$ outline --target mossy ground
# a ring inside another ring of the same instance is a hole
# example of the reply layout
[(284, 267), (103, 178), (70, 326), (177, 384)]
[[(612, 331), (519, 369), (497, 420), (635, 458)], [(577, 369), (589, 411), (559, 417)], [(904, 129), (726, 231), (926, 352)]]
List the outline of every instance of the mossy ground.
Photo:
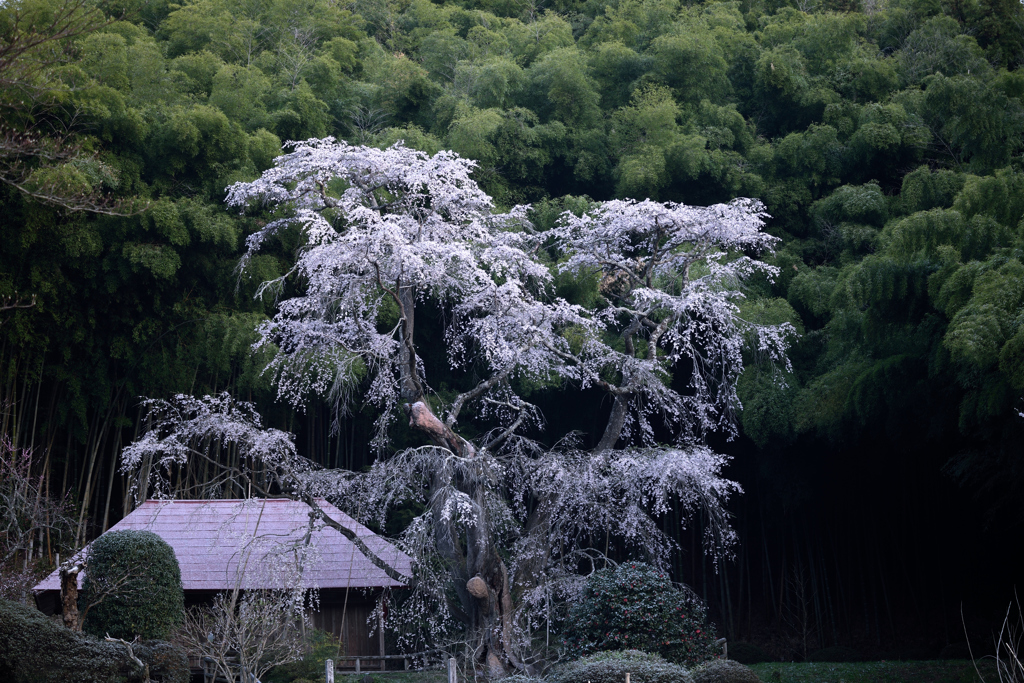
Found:
[[(447, 679), (447, 672), (440, 670), (427, 670), (423, 671), (416, 671), (373, 672), (356, 674), (352, 673), (341, 673), (336, 675), (337, 683), (445, 683)], [(366, 681), (367, 676), (372, 680)]]

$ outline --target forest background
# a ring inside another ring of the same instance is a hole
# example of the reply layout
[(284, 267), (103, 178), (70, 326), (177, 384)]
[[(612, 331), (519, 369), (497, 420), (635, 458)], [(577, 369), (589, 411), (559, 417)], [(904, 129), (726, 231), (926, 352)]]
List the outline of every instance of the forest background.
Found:
[[(701, 553), (700, 526), (683, 532), (671, 513), (662, 522), (681, 541), (672, 572), (706, 599), (723, 636), (755, 642), (778, 658), (799, 659), (822, 647), (842, 645), (872, 656), (927, 658), (964, 653), (964, 629), (983, 648), (1020, 579), (1024, 488), (1024, 157), (1024, 11), (1016, 0), (752, 0), (739, 2), (467, 0), (440, 4), (424, 0), (195, 0), (179, 5), (160, 1), (8, 0), (0, 9), (0, 300), (0, 432), (13, 448), (27, 450), (43, 489), (75, 510), (75, 526), (32, 547), (37, 570), (52, 566), (55, 553), (92, 539), (129, 511), (128, 482), (117, 470), (120, 451), (143, 430), (139, 398), (226, 391), (256, 403), (270, 424), (296, 433), (300, 452), (323, 465), (359, 469), (372, 462), (370, 413), (345, 417), (333, 436), (331, 406), (314, 399), (303, 414), (276, 402), (262, 355), (251, 351), (255, 325), (273, 311), (273, 300), (252, 297), (259, 282), (286, 271), (297, 247), (284, 240), (240, 277), (235, 266), (257, 222), (225, 210), (224, 189), (269, 167), (284, 141), (332, 135), (360, 144), (453, 150), (480, 163), (474, 177), (501, 207), (530, 201), (539, 230), (591, 200), (632, 197), (706, 204), (743, 196), (763, 199), (773, 217), (766, 229), (783, 240), (772, 260), (782, 275), (753, 284), (744, 310), (766, 321), (791, 321), (801, 332), (785, 387), (752, 366), (740, 381), (742, 437), (716, 446), (736, 458), (726, 473), (746, 490), (731, 503), (740, 540), (735, 560), (716, 567)], [(609, 408), (596, 391), (555, 407), (538, 391), (553, 436), (578, 428), (592, 441)], [(597, 284), (563, 277), (558, 293), (576, 304), (596, 305)]]

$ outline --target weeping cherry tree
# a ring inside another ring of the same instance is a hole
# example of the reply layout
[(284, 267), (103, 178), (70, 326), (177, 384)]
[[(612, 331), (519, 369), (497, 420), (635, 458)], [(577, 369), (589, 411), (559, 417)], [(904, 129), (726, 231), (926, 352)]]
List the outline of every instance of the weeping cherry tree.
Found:
[[(368, 473), (321, 469), (297, 454), (290, 435), (265, 428), (252, 407), (226, 396), (149, 401), (151, 429), (125, 452), (124, 468), (137, 476), (142, 494), (169, 494), (185, 468), (206, 467), (203, 495), (215, 495), (225, 483), (261, 495), (286, 495), (308, 501), (326, 498), (360, 521), (381, 525), (399, 505), (421, 511), (395, 541), (415, 559), (411, 593), (392, 617), (409, 647), (457, 633), (492, 675), (527, 669), (540, 653), (537, 636), (558, 606), (582, 585), (580, 573), (609, 562), (604, 550), (609, 540), (662, 566), (673, 547), (657, 520), (672, 508), (708, 519), (705, 550), (720, 556), (735, 540), (723, 505), (740, 487), (720, 475), (727, 458), (703, 445), (708, 433), (735, 433), (736, 383), (749, 349), (783, 368), (791, 327), (758, 325), (741, 317), (742, 282), (755, 273), (775, 273), (756, 257), (772, 250), (776, 239), (761, 231), (766, 214), (760, 202), (744, 199), (709, 207), (626, 200), (596, 204), (581, 217), (566, 213), (553, 231), (535, 232), (522, 206), (501, 214), (470, 177), (475, 164), (447, 151), (431, 156), (398, 145), (381, 151), (326, 139), (296, 143), (260, 179), (230, 187), (227, 204), (247, 212), (270, 211), (276, 217), (249, 238), (243, 269), (281, 230), (299, 230), (304, 239), (292, 270), (261, 288), (281, 294), (276, 316), (259, 328), (259, 345), (275, 352), (270, 365), (281, 399), (299, 406), (312, 394), (331, 397), (340, 416), (354, 406), (376, 410), (374, 445), (380, 455)], [(611, 410), (595, 449), (583, 450), (580, 436), (544, 434), (544, 415), (526, 399), (538, 391), (572, 394), (590, 389), (606, 392)], [(443, 313), (446, 362), (465, 380), (460, 393), (438, 395), (416, 323), (426, 310)], [(592, 310), (553, 296), (553, 269), (598, 281), (602, 302)], [(420, 444), (399, 450), (391, 446), (403, 420)], [(322, 519), (352, 540), (357, 537), (335, 521)], [(363, 546), (370, 559), (387, 569), (387, 562)], [(545, 265), (543, 254), (558, 255), (558, 266)]]

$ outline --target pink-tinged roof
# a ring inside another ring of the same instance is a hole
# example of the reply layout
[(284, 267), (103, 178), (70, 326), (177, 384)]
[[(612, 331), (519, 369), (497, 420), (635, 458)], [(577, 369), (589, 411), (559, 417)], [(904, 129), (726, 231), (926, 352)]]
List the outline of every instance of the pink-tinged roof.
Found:
[[(131, 529), (151, 531), (165, 540), (173, 549), (179, 562), (184, 590), (226, 590), (234, 588), (241, 577), (240, 588), (255, 588), (275, 572), (266, 568), (276, 560), (292, 561), (294, 547), (301, 544), (309, 526), (309, 509), (304, 503), (285, 499), (251, 499), (247, 500), (149, 500), (112, 527), (110, 531)], [(302, 575), (306, 586), (321, 588), (370, 588), (403, 586), (374, 564), (342, 534), (318, 521), (314, 526), (310, 541), (311, 552)], [(329, 503), (320, 499), (318, 503), (328, 516), (354, 532), (359, 539), (389, 566), (405, 576), (411, 576), (411, 558)], [(59, 576), (56, 570), (35, 587), (36, 591), (60, 590)]]

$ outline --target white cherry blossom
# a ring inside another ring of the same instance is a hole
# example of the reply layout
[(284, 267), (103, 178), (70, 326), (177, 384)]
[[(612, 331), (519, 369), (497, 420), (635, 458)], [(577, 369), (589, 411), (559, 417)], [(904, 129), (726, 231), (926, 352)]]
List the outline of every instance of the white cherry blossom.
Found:
[[(500, 213), (471, 177), (475, 164), (447, 151), (431, 156), (398, 145), (384, 150), (353, 146), (328, 138), (297, 143), (258, 179), (230, 187), (227, 204), (243, 211), (270, 211), (275, 217), (249, 239), (244, 267), (282, 230), (299, 230), (303, 238), (293, 269), (260, 291), (300, 290), (279, 302), (276, 316), (261, 327), (259, 346), (277, 349), (271, 366), (281, 397), (299, 406), (312, 392), (331, 397), (342, 411), (355, 404), (376, 406), (378, 458), (368, 472), (324, 471), (297, 454), (291, 436), (263, 427), (254, 408), (225, 396), (149, 402), (152, 429), (125, 451), (124, 468), (168, 496), (191, 468), (214, 468), (212, 481), (260, 494), (329, 499), (360, 521), (381, 526), (398, 506), (421, 510), (396, 541), (415, 560), (414, 590), (390, 619), (409, 649), (447, 637), (468, 641), (491, 672), (529, 669), (537, 655), (531, 634), (553, 616), (552, 601), (570, 597), (580, 584), (580, 569), (611, 561), (604, 553), (612, 538), (619, 552), (645, 553), (652, 562), (665, 564), (674, 545), (656, 519), (673, 508), (708, 520), (707, 550), (724, 554), (735, 540), (724, 506), (740, 486), (720, 476), (728, 458), (702, 445), (709, 432), (732, 432), (745, 344), (783, 366), (792, 327), (758, 325), (739, 316), (743, 280), (754, 274), (775, 272), (756, 257), (771, 251), (777, 240), (763, 232), (764, 206), (746, 198), (710, 208), (627, 200), (599, 203), (582, 216), (565, 215), (554, 232), (539, 234), (529, 225), (525, 206)], [(557, 435), (553, 445), (537, 441), (546, 419), (519, 388), (539, 384), (567, 395), (596, 386), (613, 397), (609, 421), (593, 450), (583, 450), (578, 434)], [(433, 393), (415, 318), (427, 303), (444, 311), (447, 363), (473, 378), (448, 402)], [(553, 275), (538, 255), (555, 247), (561, 254), (560, 270), (599, 279), (603, 302), (592, 311), (553, 296)], [(400, 407), (423, 444), (389, 454), (390, 427)], [(468, 405), (478, 438), (463, 437)], [(201, 495), (217, 495), (208, 483)]]

